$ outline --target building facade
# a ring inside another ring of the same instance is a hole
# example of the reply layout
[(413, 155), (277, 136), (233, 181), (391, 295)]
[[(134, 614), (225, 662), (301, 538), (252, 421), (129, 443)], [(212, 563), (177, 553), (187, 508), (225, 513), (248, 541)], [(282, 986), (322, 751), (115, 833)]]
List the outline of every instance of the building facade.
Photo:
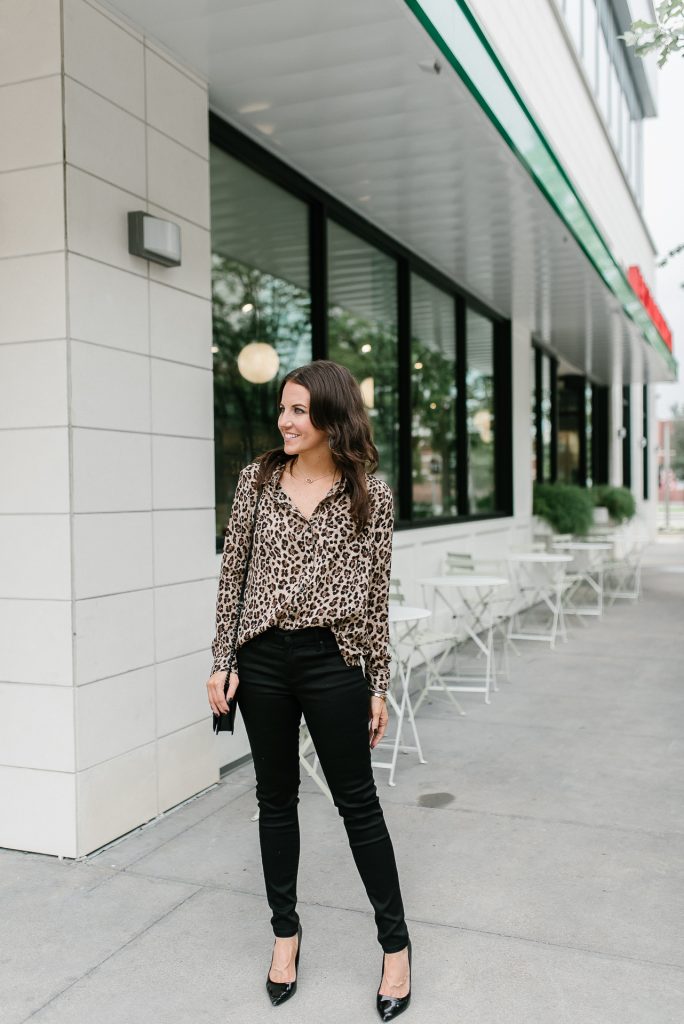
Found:
[[(349, 366), (361, 383), (381, 458), (379, 473), (393, 487), (397, 514), (393, 566), (411, 599), (416, 571), (437, 571), (446, 549), (501, 555), (530, 538), (533, 480), (627, 483), (651, 524), (657, 488), (650, 387), (676, 375), (666, 328), (643, 290), (653, 279), (654, 248), (642, 215), (642, 119), (656, 112), (653, 76), (617, 38), (648, 3), (622, 0), (356, 0), (342, 5), (312, 0), (227, 0), (206, 10), (188, 0), (166, 5), (150, 0), (5, 0), (0, 13), (0, 211), (0, 393), (0, 556), (0, 845), (69, 857), (84, 856), (215, 783), (222, 767), (248, 754), (245, 736), (213, 737), (205, 692), (222, 536), (239, 468), (277, 440), (275, 398), (281, 374), (313, 358), (332, 358)], [(144, 214), (166, 238), (138, 254), (128, 225), (132, 213)]]

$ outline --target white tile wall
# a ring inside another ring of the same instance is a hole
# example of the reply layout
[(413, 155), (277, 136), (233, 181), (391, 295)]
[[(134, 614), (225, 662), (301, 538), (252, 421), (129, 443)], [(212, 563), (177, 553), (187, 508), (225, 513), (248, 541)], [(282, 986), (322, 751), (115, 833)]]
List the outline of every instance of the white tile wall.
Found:
[(153, 591), (145, 590), (97, 598), (76, 601), (74, 607), (74, 623), (76, 654), (76, 670), (75, 681), (77, 685), (123, 673), (133, 669), (151, 665), (154, 661), (154, 632)]
[[(178, 267), (163, 267), (157, 264), (150, 264), (150, 279), (207, 298), (211, 298), (211, 245), (210, 232), (174, 214), (173, 219), (180, 225), (182, 238), (182, 265)], [(149, 202), (149, 213), (164, 218), (169, 216), (168, 211)]]
[(150, 362), (146, 356), (77, 341), (71, 341), (71, 395), (72, 423), (76, 426), (86, 426), (117, 430), (148, 432), (150, 428), (150, 383), (149, 378)]
[[(0, 260), (0, 296), (11, 297), (11, 301), (4, 300), (0, 320), (0, 343), (66, 337), (65, 257), (63, 253), (50, 254), (19, 257)], [(40, 302), (36, 301), (36, 295), (40, 295)]]
[(149, 124), (191, 149), (204, 158), (208, 158), (208, 129), (206, 91), (193, 80), (155, 52), (146, 48), (147, 118)]
[(19, 599), (44, 599), (68, 601), (71, 597), (70, 536), (69, 515), (37, 515), (4, 515), (0, 524), (0, 597)]
[(78, 339), (145, 354), (149, 352), (148, 282), (137, 274), (123, 271), (91, 259), (87, 259), (70, 253), (68, 258), (71, 338)]
[(69, 489), (68, 432), (66, 426), (41, 429), (7, 429), (0, 432), (0, 513), (64, 513), (69, 511)]
[(66, 342), (57, 340), (44, 342), (25, 342), (0, 346), (0, 428), (38, 426), (66, 426), (68, 419)]
[(155, 738), (155, 690), (154, 667), (149, 667), (78, 687), (76, 691), (76, 710), (77, 764), (79, 771), (107, 761), (128, 751), (152, 742)]
[[(0, 749), (3, 763), (11, 766), (73, 773), (75, 769), (74, 717), (73, 700), (74, 692), (72, 687), (21, 684), (13, 683), (0, 683)], [(30, 744), (25, 741), (28, 735), (31, 740)]]
[(213, 437), (213, 376), (210, 370), (199, 369), (159, 359), (153, 359), (151, 368), (152, 382), (152, 422), (154, 432), (208, 438)]
[(206, 685), (208, 679), (211, 659), (207, 657), (206, 651), (158, 663), (155, 670), (156, 682), (157, 736), (162, 736), (181, 729), (192, 723), (203, 721), (211, 728), (211, 710), (208, 703)]
[[(211, 579), (198, 582), (193, 582), (157, 588), (155, 592), (155, 624), (157, 661), (160, 662), (194, 652), (208, 649), (213, 637), (217, 581)], [(211, 657), (209, 653), (208, 668), (211, 664)]]
[(146, 206), (145, 200), (67, 164), (67, 193), (68, 215), (67, 226), (68, 246), (71, 251), (147, 277), (147, 261), (128, 254), (128, 211), (145, 210)]
[(152, 520), (151, 512), (136, 513), (110, 513), (77, 515), (73, 516), (74, 596), (80, 599), (149, 588), (153, 587)]
[(145, 110), (144, 59), (142, 40), (120, 27), (104, 12), (81, 0), (64, 0), (64, 39), (65, 65), (69, 75), (136, 116), (143, 119)]
[(212, 369), (212, 313), (210, 301), (151, 281), (150, 286), (150, 333), (151, 355), (208, 368)]
[(154, 509), (193, 507), (214, 508), (214, 441), (155, 435), (153, 439), (152, 456), (153, 490), (153, 505)]
[(213, 578), (215, 574), (215, 530), (213, 509), (158, 511), (153, 513), (154, 529), (154, 550), (155, 584), (159, 586), (204, 578)]
[(24, 168), (53, 163), (62, 164), (62, 106), (61, 79), (58, 74), (51, 77), (0, 87), (0, 137), (4, 141), (0, 151), (0, 171)]
[(144, 122), (85, 87), (67, 77), (65, 83), (66, 156), (69, 163), (139, 196), (144, 196), (146, 187), (145, 128)]
[(156, 744), (151, 743), (78, 773), (77, 778), (78, 800), (78, 855), (84, 855), (153, 818), (157, 813)]
[(3, 0), (2, 8), (3, 30), (0, 34), (0, 85), (59, 73), (61, 68), (61, 53), (60, 0)]
[(148, 128), (148, 148), (149, 200), (168, 211), (186, 218), (201, 227), (210, 228), (208, 163), (201, 157), (152, 128)]
[(51, 165), (46, 167), (32, 168), (0, 174), (0, 207), (3, 212), (3, 230), (0, 236), (0, 258), (63, 250), (64, 243), (63, 175), (61, 165)]
[[(0, 766), (0, 846), (58, 856), (77, 857), (75, 822), (76, 805), (75, 801), (76, 785), (74, 773), (47, 771)], [(29, 808), (34, 809), (34, 813), (26, 813)]]
[(71, 687), (72, 681), (71, 604), (67, 601), (29, 600), (9, 600), (0, 600), (0, 681), (18, 683), (55, 684)]
[(215, 738), (211, 728), (211, 722), (207, 721), (198, 723), (159, 739), (157, 744), (158, 748), (158, 782), (160, 811), (167, 810), (201, 790), (217, 782), (219, 778), (217, 751), (211, 740)]
[(73, 458), (73, 512), (107, 512), (148, 510), (151, 506), (150, 438), (145, 434), (75, 428), (72, 434)]

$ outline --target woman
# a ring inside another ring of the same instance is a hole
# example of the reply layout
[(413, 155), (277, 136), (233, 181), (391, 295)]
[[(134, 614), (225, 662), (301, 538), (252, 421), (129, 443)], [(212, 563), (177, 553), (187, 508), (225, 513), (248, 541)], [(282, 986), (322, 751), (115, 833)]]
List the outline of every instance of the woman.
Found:
[(266, 986), (274, 1006), (294, 995), (303, 932), (296, 909), (296, 885), (300, 843), (297, 811), (299, 782), (299, 723), (303, 713), (336, 807), (343, 818), (351, 850), (375, 913), (378, 938), (383, 950), (383, 969), (376, 1002), (381, 1019), (388, 1022), (407, 1008), (410, 998), (410, 945), (393, 849), (376, 792), (369, 753), (383, 737), (388, 719), (385, 701), (389, 685), (388, 598), (393, 526), (393, 496), (388, 485), (365, 471), (377, 469), (378, 459), (359, 385), (347, 369), (331, 361), (319, 360), (289, 372), (280, 386), (278, 425), (284, 445), (267, 452), (241, 471), (225, 539), (218, 593), (212, 674), (207, 686), (210, 707), (215, 714), (227, 712), (224, 686), (258, 489), (262, 487), (250, 567), (237, 639), (237, 671), (231, 673), (226, 697), (235, 695), (244, 721), (255, 768), (262, 864), (275, 941)]

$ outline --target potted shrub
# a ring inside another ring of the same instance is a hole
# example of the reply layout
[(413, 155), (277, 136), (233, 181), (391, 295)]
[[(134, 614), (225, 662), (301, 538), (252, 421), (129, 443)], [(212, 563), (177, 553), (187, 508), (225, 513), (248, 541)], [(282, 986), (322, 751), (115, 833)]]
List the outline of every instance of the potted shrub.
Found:
[(607, 514), (614, 523), (620, 524), (634, 517), (636, 510), (636, 505), (634, 497), (630, 490), (624, 487), (605, 485), (600, 485), (591, 489), (590, 493), (596, 507), (607, 509)]
[(594, 503), (587, 489), (575, 485), (555, 483), (553, 484), (535, 484), (533, 496), (533, 513), (547, 522), (556, 532), (582, 536), (586, 535), (593, 523), (593, 515)]

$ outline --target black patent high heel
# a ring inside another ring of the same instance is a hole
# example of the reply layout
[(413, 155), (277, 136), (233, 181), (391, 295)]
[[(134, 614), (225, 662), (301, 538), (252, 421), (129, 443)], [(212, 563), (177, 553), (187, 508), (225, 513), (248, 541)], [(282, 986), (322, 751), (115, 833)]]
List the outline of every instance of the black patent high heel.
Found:
[(296, 976), (294, 982), (282, 983), (275, 982), (270, 979), (270, 966), (267, 976), (266, 986), (272, 1005), (276, 1006), (281, 1004), (294, 995), (296, 991), (299, 974), (299, 962), (302, 938), (302, 927), (300, 922), (297, 929), (298, 945), (295, 960), (295, 964)]
[[(409, 938), (408, 943), (408, 954), (410, 978), (409, 979), (409, 990), (406, 996), (397, 998), (383, 995), (381, 995), (378, 988), (376, 1006), (381, 1019), (384, 1022), (390, 1021), (407, 1009), (411, 998), (412, 972), (412, 950), (411, 941)], [(383, 955), (381, 982), (384, 975), (384, 953)]]

